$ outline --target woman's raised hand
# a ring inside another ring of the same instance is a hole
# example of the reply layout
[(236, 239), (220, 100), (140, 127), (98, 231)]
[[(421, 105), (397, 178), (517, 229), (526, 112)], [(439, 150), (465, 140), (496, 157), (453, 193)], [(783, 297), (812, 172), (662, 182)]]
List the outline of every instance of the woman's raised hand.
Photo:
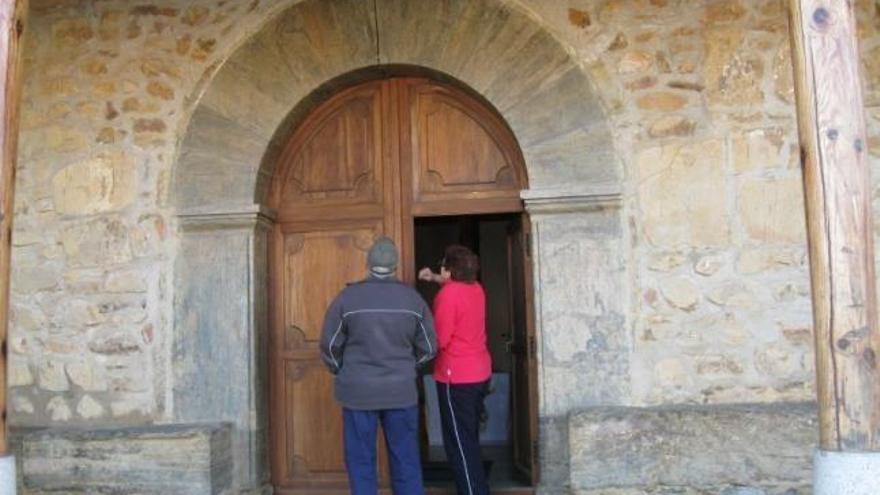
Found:
[(418, 279), (430, 282), (436, 281), (435, 275), (429, 266), (421, 269), (418, 273)]

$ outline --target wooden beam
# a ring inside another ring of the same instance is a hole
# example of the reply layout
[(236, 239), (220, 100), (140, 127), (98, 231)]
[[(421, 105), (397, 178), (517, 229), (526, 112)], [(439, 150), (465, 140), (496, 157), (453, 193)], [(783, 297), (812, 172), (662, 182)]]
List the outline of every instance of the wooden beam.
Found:
[(14, 190), (18, 132), (18, 113), (20, 94), (21, 43), (25, 17), (27, 10), (27, 0), (0, 0), (0, 94), (4, 95), (0, 103), (0, 190), (0, 423), (0, 455), (8, 454), (7, 429), (7, 336), (9, 296), (10, 256), (14, 201)]
[(812, 292), (821, 449), (829, 451), (880, 451), (880, 374), (876, 365), (879, 358), (872, 218), (871, 192), (855, 18), (852, 2), (841, 0), (789, 0), (789, 18), (797, 103), (797, 113), (806, 208)]

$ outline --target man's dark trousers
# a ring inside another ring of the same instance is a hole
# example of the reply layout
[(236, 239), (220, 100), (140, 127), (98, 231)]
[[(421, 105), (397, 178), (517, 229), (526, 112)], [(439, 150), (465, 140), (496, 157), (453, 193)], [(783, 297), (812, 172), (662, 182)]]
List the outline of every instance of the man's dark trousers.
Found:
[(407, 408), (376, 410), (358, 410), (343, 408), (343, 428), (345, 459), (350, 481), (351, 495), (376, 495), (378, 485), (376, 455), (376, 442), (377, 424), (381, 422), (389, 459), (392, 489), (395, 495), (424, 495), (418, 441), (418, 410), (416, 405)]

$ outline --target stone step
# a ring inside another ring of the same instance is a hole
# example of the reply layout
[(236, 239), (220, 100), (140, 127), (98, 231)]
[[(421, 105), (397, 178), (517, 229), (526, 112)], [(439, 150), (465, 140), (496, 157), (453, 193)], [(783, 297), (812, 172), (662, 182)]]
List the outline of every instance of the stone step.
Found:
[(22, 433), (19, 448), (22, 490), (26, 494), (80, 494), (111, 493), (115, 495), (136, 494), (157, 494), (199, 495), (227, 493), (232, 485), (232, 469), (230, 424), (193, 424), (189, 425), (160, 425), (90, 429), (81, 428), (47, 429)]
[(634, 407), (596, 407), (577, 412), (569, 416), (570, 480), (572, 491), (579, 494), (631, 495), (642, 494), (800, 495), (808, 493), (812, 475), (812, 457), (818, 441), (817, 413), (814, 404), (790, 403), (743, 404), (638, 408)]

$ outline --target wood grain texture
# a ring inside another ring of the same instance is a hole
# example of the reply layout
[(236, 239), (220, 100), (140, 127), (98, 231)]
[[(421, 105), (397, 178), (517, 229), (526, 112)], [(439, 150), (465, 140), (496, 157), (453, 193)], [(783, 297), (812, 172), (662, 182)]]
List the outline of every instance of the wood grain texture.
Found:
[(821, 449), (837, 451), (880, 451), (880, 374), (877, 369), (878, 338), (870, 186), (855, 17), (851, 1), (789, 0), (789, 15), (797, 104), (798, 123), (809, 241)]
[(276, 318), (273, 332), (272, 349), (273, 395), (272, 402), (275, 484), (292, 488), (306, 488), (314, 486), (329, 488), (346, 487), (347, 479), (342, 451), (342, 428), (341, 411), (333, 396), (333, 378), (320, 361), (318, 346), (324, 313), (335, 295), (349, 282), (363, 277), (366, 255), (373, 238), (382, 228), (381, 219), (347, 221), (325, 221), (323, 228), (307, 224), (302, 231), (287, 225), (276, 230), (278, 246), (274, 250)]
[(4, 71), (0, 79), (3, 97), (1, 110), (3, 127), (0, 133), (2, 158), (0, 157), (0, 212), (0, 379), (2, 383), (0, 391), (0, 455), (4, 455), (8, 452), (6, 387), (7, 379), (7, 338), (9, 299), (10, 255), (14, 202), (14, 192), (18, 131), (22, 37), (28, 0), (3, 0), (0, 4), (0, 71)]
[(512, 427), (513, 464), (523, 481), (531, 485), (537, 485), (539, 478), (539, 468), (537, 451), (538, 423), (537, 382), (537, 343), (534, 321), (534, 296), (530, 239), (531, 226), (527, 215), (522, 214), (518, 224), (508, 232), (508, 271), (511, 285), (508, 292), (511, 298), (509, 305), (511, 312), (510, 318), (513, 323), (511, 356), (512, 362), (512, 407), (516, 413), (512, 415)]
[(379, 134), (382, 130), (382, 85), (375, 81), (340, 92), (312, 114), (286, 146), (279, 163), (280, 170), (272, 187), (273, 201), (289, 208), (306, 207), (314, 204), (335, 207), (381, 203), (383, 179), (382, 140)]
[[(414, 283), (414, 220), (416, 216), (522, 212), (519, 191), (528, 187), (522, 155), (511, 132), (493, 110), (462, 90), (422, 78), (393, 78), (366, 82), (342, 90), (317, 106), (291, 135), (282, 152), (271, 184), (270, 207), (279, 212), (272, 238), (270, 273), (272, 325), (270, 341), (272, 461), (273, 484), (280, 493), (309, 493), (322, 490), (345, 490), (347, 481), (343, 457), (340, 410), (334, 400), (332, 376), (323, 369), (317, 348), (324, 310), (344, 284), (366, 276), (365, 255), (376, 235), (392, 237), (400, 250), (399, 278)], [(536, 408), (534, 356), (521, 362), (522, 402)], [(524, 459), (529, 471), (533, 463), (530, 438), (536, 438), (536, 414), (530, 409), (523, 417)], [(381, 483), (387, 485), (387, 457), (382, 446), (379, 450)], [(424, 187), (419, 179), (433, 174), (441, 178)]]
[(457, 88), (441, 86), (427, 80), (412, 80), (406, 86), (404, 95), (408, 109), (409, 141), (403, 145), (411, 147), (410, 155), (412, 175), (413, 208), (425, 203), (437, 204), (443, 202), (453, 206), (456, 202), (477, 199), (519, 199), (519, 191), (527, 187), (525, 167), (514, 136), (503, 121), (475, 97)]

